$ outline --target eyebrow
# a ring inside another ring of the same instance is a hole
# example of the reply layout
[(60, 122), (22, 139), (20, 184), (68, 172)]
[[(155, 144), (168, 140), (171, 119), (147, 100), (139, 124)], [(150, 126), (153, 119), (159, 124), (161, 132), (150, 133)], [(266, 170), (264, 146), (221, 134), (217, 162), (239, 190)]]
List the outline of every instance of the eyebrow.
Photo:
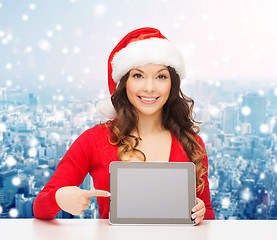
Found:
[[(159, 70), (158, 69), (157, 73), (162, 71), (165, 70), (170, 71), (166, 68), (163, 68)], [(142, 73), (145, 73), (141, 70), (136, 68), (130, 70), (136, 70)]]

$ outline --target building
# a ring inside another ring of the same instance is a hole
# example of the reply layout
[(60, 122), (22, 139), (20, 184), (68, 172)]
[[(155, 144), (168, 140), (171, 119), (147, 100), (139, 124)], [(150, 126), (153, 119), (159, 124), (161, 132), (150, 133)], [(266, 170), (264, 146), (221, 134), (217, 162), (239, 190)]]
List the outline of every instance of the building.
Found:
[(7, 170), (2, 169), (0, 169), (0, 205), (5, 209), (11, 207), (14, 203), (14, 197), (18, 189), (18, 187), (13, 184), (12, 181), (14, 177), (17, 177), (17, 170), (13, 169)]
[(223, 114), (223, 121), (222, 119), (223, 129), (224, 133), (227, 133), (228, 134), (236, 132), (236, 127), (238, 126), (239, 120), (239, 114), (238, 107), (236, 106), (228, 106), (224, 109)]
[[(251, 124), (251, 128), (252, 134), (259, 134), (261, 125), (266, 123), (266, 98), (256, 93), (248, 93), (247, 95), (243, 97), (241, 113), (241, 119), (242, 123), (249, 123)], [(243, 113), (243, 107), (247, 107), (249, 110)]]

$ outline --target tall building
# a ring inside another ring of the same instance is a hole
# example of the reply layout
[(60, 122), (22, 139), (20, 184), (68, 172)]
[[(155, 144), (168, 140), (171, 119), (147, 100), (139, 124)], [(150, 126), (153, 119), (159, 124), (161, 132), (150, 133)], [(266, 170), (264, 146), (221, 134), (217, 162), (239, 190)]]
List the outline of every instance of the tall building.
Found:
[[(241, 122), (244, 123), (250, 123), (251, 125), (251, 130), (253, 134), (259, 134), (261, 125), (266, 123), (266, 98), (256, 93), (250, 93), (243, 97), (241, 113)], [(248, 108), (248, 111), (244, 112), (244, 108)]]
[(30, 93), (29, 96), (29, 103), (30, 111), (34, 113), (36, 113), (37, 109), (37, 97), (34, 97), (36, 96), (32, 93)]
[(223, 116), (223, 120), (222, 125), (223, 123), (223, 129), (224, 133), (231, 134), (231, 133), (235, 133), (237, 127), (239, 122), (239, 116), (238, 107), (236, 106), (228, 106), (224, 109)]
[(0, 169), (0, 205), (5, 209), (13, 205), (14, 203), (14, 197), (18, 189), (19, 188), (12, 183), (13, 178), (17, 176), (17, 170), (11, 169), (13, 170), (8, 170)]
[(15, 206), (18, 211), (18, 218), (32, 218), (33, 216), (33, 212), (32, 207), (34, 199), (34, 197), (26, 198), (25, 199), (24, 194), (16, 194), (15, 197)]
[(6, 88), (0, 88), (0, 110), (6, 109), (7, 107), (7, 92)]

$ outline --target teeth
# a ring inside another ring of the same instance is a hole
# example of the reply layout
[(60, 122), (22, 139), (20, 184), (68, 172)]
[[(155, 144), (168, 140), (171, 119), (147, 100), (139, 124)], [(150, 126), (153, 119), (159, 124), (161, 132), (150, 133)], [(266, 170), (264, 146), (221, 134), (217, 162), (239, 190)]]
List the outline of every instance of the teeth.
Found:
[(156, 100), (156, 98), (146, 98), (142, 97), (140, 98), (144, 101), (150, 101), (148, 102)]

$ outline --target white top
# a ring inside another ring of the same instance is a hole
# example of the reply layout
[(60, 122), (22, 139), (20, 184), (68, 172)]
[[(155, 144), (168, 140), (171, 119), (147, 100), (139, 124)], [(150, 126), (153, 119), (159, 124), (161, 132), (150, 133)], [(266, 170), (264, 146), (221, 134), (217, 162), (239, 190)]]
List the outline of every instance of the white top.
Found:
[(170, 239), (174, 240), (183, 239), (215, 240), (220, 239), (229, 240), (241, 239), (258, 240), (266, 238), (271, 239), (276, 239), (277, 220), (218, 220), (204, 221), (198, 226), (184, 225), (172, 226), (174, 225), (130, 226), (113, 226), (109, 225), (108, 220), (90, 219), (61, 219), (49, 220), (27, 219), (0, 219), (0, 235), (1, 239), (40, 240), (54, 240), (58, 239), (75, 240), (95, 239), (104, 240), (126, 240), (159, 239), (157, 240)]

